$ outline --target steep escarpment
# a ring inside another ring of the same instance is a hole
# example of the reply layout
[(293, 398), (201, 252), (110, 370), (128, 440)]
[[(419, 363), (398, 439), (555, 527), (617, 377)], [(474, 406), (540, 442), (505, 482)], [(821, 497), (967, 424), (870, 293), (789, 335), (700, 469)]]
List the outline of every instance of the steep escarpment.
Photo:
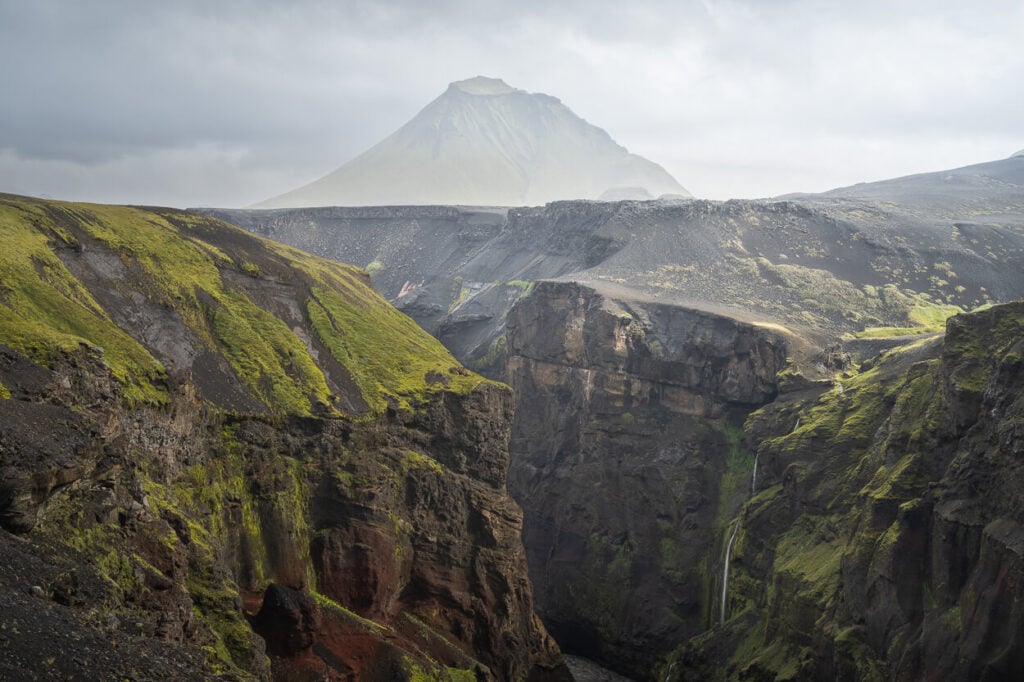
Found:
[(747, 440), (758, 443), (759, 485), (739, 515), (723, 624), (684, 646), (664, 671), (716, 679), (1014, 679), (1024, 663), (1019, 589), (1024, 571), (1020, 468), (1024, 329), (1024, 305), (1016, 303), (950, 319), (945, 337), (887, 351), (877, 362), (820, 395), (784, 397), (751, 416), (747, 423)]
[(513, 432), (510, 489), (527, 513), (524, 537), (539, 612), (563, 647), (642, 678), (681, 640), (703, 631), (710, 621), (712, 588), (709, 573), (722, 531), (746, 491), (754, 455), (743, 445), (741, 428), (745, 414), (775, 397), (775, 374), (785, 366), (788, 344), (785, 333), (714, 313), (619, 295), (572, 283), (542, 282), (509, 313), (509, 379), (520, 397)]
[[(984, 304), (1024, 297), (1024, 284), (1018, 274), (1024, 269), (1024, 194), (1016, 184), (985, 194), (985, 183), (964, 188), (958, 201), (928, 209), (917, 205), (903, 207), (891, 194), (884, 203), (856, 197), (812, 197), (759, 201), (676, 201), (558, 202), (542, 207), (493, 210), (442, 207), (311, 208), (273, 211), (203, 210), (256, 233), (329, 257), (367, 267), (376, 289), (443, 342), (462, 362), (496, 377), (502, 372), (505, 319), (509, 310), (537, 279), (556, 279), (629, 287), (641, 295), (742, 310), (829, 338), (845, 334), (872, 336), (940, 330), (942, 321), (951, 314)], [(1024, 160), (1006, 160), (1019, 167)]]
[[(504, 491), (512, 401), (509, 390), (465, 371), (436, 342), (374, 294), (361, 273), (248, 235), (218, 221), (170, 210), (68, 204), (4, 196), (0, 202), (0, 273), (0, 548), (5, 566), (0, 669), (13, 678), (40, 676), (165, 678), (410, 679), (562, 679), (565, 673), (556, 648), (533, 613), (520, 536), (521, 512)], [(52, 642), (61, 644), (62, 656), (52, 658)]]

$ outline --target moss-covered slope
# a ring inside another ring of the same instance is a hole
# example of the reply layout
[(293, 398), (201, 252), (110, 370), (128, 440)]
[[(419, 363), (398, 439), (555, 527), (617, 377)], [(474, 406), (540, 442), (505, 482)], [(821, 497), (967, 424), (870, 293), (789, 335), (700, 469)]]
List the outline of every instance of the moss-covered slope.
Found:
[(1024, 636), (1020, 586), (1024, 577), (1021, 450), (1024, 445), (1024, 391), (1024, 304), (1016, 303), (950, 319), (945, 338), (924, 340), (886, 352), (879, 360), (817, 395), (794, 394), (755, 412), (747, 422), (747, 439), (758, 444), (758, 487), (738, 516), (739, 530), (731, 555), (725, 622), (685, 645), (665, 668), (715, 679), (902, 679), (1012, 679), (1024, 664)]
[(223, 408), (284, 414), (382, 413), (389, 401), (404, 407), (443, 387), (449, 390), (470, 390), (480, 379), (461, 372), (449, 354), (408, 318), (391, 308), (368, 285), (365, 273), (254, 237), (214, 219), (180, 211), (51, 202), (0, 195), (0, 336), (9, 346), (46, 365), (57, 351), (73, 351), (81, 344), (100, 350), (130, 403), (166, 403), (168, 373), (196, 373), (205, 399)]
[[(18, 679), (254, 679), (566, 679), (556, 648), (534, 614), (520, 538), (521, 513), (504, 492), (512, 402), (509, 389), (463, 370), (440, 345), (371, 291), (362, 272), (259, 239), (218, 221), (172, 210), (73, 204), (6, 196), (0, 198), (0, 529), (0, 633), (0, 675)], [(45, 632), (58, 627), (61, 656), (51, 657)]]

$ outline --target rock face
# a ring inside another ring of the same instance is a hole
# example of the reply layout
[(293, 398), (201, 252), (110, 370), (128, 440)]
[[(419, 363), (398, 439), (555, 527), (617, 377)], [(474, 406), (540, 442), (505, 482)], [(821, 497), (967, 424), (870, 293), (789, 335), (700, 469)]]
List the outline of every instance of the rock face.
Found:
[(513, 431), (510, 489), (523, 506), (528, 520), (523, 534), (540, 613), (564, 649), (603, 661), (641, 680), (678, 642), (706, 630), (711, 608), (708, 570), (726, 522), (749, 484), (746, 475), (752, 454), (743, 446), (741, 426), (746, 412), (774, 398), (776, 373), (786, 364), (787, 341), (777, 332), (712, 313), (649, 301), (621, 298), (573, 283), (541, 283), (509, 313), (509, 379), (520, 398)]
[(946, 336), (891, 350), (836, 389), (817, 395), (787, 395), (751, 416), (747, 423), (747, 439), (757, 443), (762, 466), (757, 491), (739, 513), (725, 623), (679, 649), (675, 670), (709, 679), (899, 679), (1014, 679), (1024, 664), (1024, 636), (1019, 589), (1024, 572), (1020, 468), (1024, 331), (1024, 304), (1016, 303), (950, 319)]
[(689, 195), (661, 166), (629, 153), (601, 129), (584, 121), (554, 97), (517, 90), (498, 79), (478, 77), (450, 84), (449, 88), (395, 133), (330, 174), (310, 184), (261, 203), (260, 208), (444, 204), (490, 206), (537, 205), (560, 199), (595, 199), (608, 190), (626, 187), (652, 197), (667, 193)]
[[(556, 647), (535, 615), (520, 536), (522, 513), (505, 491), (512, 398), (508, 389), (465, 371), (436, 342), (375, 295), (358, 271), (255, 238), (222, 223), (176, 211), (78, 205), (3, 196), (0, 205), (5, 250), (0, 259), (0, 554), (4, 563), (0, 670), (8, 677), (299, 679), (569, 679)], [(59, 628), (60, 660), (51, 658), (50, 628)]]

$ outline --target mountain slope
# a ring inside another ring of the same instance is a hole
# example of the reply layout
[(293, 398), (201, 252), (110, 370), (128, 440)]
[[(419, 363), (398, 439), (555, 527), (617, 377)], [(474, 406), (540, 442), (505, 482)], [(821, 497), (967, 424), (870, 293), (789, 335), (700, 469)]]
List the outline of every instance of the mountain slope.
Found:
[[(386, 305), (367, 285), (360, 271), (275, 244), (192, 214), (167, 210), (39, 202), (5, 195), (0, 203), (6, 249), (0, 261), (4, 293), (0, 332), (11, 347), (41, 361), (60, 350), (73, 350), (83, 343), (102, 347), (107, 361), (132, 401), (158, 404), (166, 400), (166, 390), (158, 386), (171, 373), (192, 373), (204, 398), (223, 408), (256, 413), (382, 413), (388, 399), (404, 404), (429, 388), (423, 377), (429, 371), (447, 372), (456, 361), (412, 322)], [(452, 388), (469, 383), (462, 376), (453, 377)]]
[(662, 167), (624, 150), (604, 131), (582, 120), (555, 98), (511, 88), (501, 80), (479, 77), (455, 83), (398, 131), (337, 170), (315, 182), (259, 204), (263, 208), (338, 205), (380, 205), (447, 204), (504, 206), (541, 204), (558, 199), (595, 199), (610, 189), (641, 188), (654, 197), (665, 193), (688, 194)]
[(989, 216), (1024, 213), (1024, 155), (1018, 153), (1008, 158), (948, 170), (919, 174), (835, 189), (818, 195), (799, 195), (807, 198), (830, 199), (858, 199), (893, 203), (905, 209), (926, 211), (934, 215), (956, 216), (965, 219), (982, 219)]
[(567, 679), (556, 648), (534, 614), (521, 541), (521, 513), (505, 492), (512, 396), (507, 388), (467, 372), (438, 343), (378, 297), (360, 271), (257, 238), (221, 222), (175, 210), (74, 204), (0, 195), (0, 489), (0, 593), (0, 676), (16, 679), (270, 679), (499, 679)]

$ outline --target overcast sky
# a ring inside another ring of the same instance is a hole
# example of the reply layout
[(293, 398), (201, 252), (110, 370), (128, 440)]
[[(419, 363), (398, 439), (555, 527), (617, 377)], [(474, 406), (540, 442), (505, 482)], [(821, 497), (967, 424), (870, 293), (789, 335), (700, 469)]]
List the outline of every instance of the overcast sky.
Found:
[(748, 198), (828, 188), (1002, 158), (1024, 148), (1024, 3), (1019, 0), (863, 0), (844, 2), (809, 0), (544, 1), (414, 0), (392, 2), (277, 0), (0, 0), (0, 191), (75, 200), (184, 206), (244, 206), (304, 184), (331, 171), (391, 133), (444, 91), (449, 82), (479, 75), (502, 78), (516, 88), (553, 95), (629, 149), (662, 165), (697, 197)]

